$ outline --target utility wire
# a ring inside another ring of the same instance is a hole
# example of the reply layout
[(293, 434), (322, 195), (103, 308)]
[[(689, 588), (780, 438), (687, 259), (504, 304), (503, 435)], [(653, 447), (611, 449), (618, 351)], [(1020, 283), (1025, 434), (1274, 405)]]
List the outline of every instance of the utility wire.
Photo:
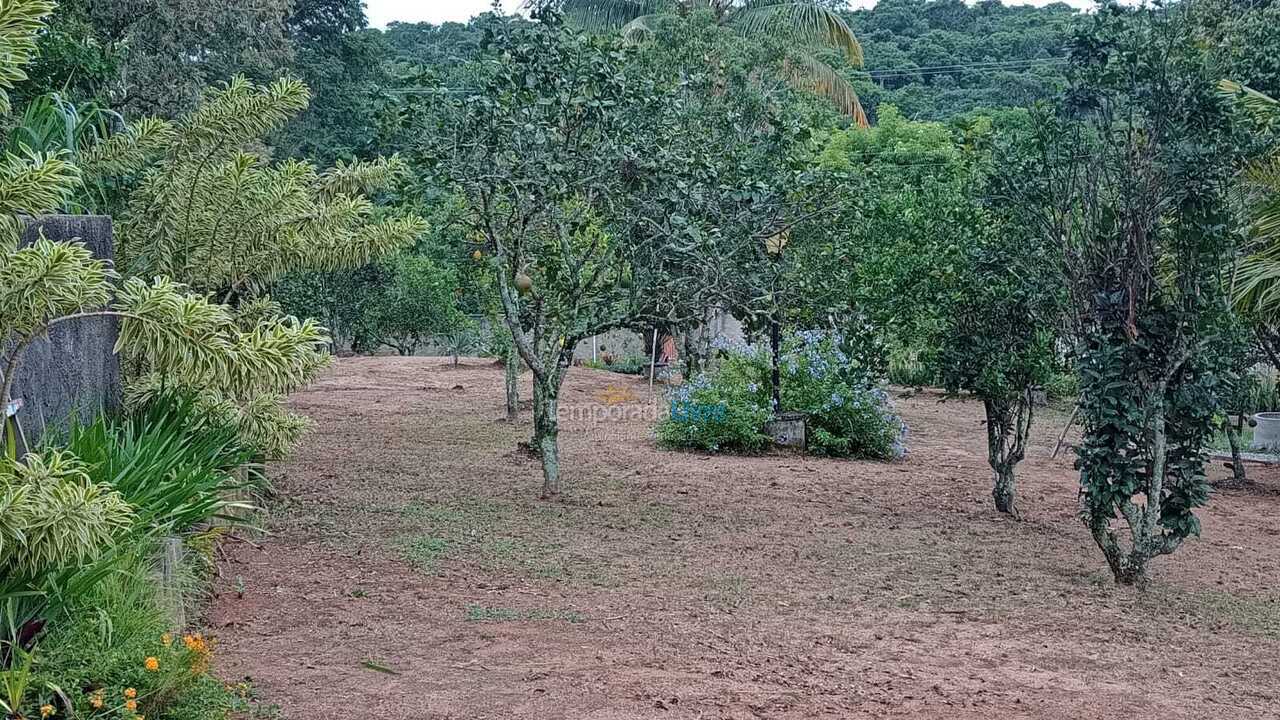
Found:
[(1060, 66), (1070, 61), (1066, 58), (1054, 58), (1012, 62), (983, 64), (962, 64), (947, 66), (924, 67), (912, 69), (908, 68), (900, 68), (884, 70), (856, 71), (857, 75), (874, 79), (940, 74), (967, 71), (982, 73), (1001, 70), (1014, 71), (1034, 69), (1040, 67)]

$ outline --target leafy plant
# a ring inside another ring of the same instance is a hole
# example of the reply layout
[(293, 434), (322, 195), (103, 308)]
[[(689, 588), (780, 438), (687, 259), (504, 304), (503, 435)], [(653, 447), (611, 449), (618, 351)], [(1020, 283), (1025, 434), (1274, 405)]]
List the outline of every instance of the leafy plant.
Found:
[(718, 374), (703, 373), (673, 391), (670, 398), (670, 413), (658, 425), (656, 431), (659, 442), (670, 447), (699, 449), (711, 452), (731, 451), (758, 452), (766, 447), (770, 439), (762, 430), (772, 414), (768, 407), (760, 405), (758, 389), (749, 382), (756, 368), (742, 359), (729, 359), (722, 365)]
[[(533, 23), (508, 19), (495, 22), (484, 56), (470, 69), (481, 91), (463, 96), (445, 89), (432, 99), (429, 159), (439, 181), (460, 201), (459, 221), (476, 232), (479, 256), (496, 279), (504, 318), (519, 354), (534, 375), (534, 447), (542, 462), (544, 497), (560, 494), (558, 401), (562, 383), (579, 340), (619, 327), (633, 326), (659, 311), (652, 306), (680, 307), (657, 289), (669, 277), (668, 268), (684, 268), (706, 243), (691, 234), (688, 243), (671, 243), (669, 232), (641, 221), (641, 202), (652, 197), (649, 189), (663, 178), (651, 149), (672, 117), (665, 111), (671, 95), (651, 78), (625, 63), (626, 56), (616, 47), (575, 34), (553, 18)], [(681, 288), (681, 295), (701, 290), (691, 284)], [(566, 126), (566, 113), (578, 119)]]
[(235, 702), (232, 692), (207, 674), (213, 650), (212, 640), (197, 633), (181, 633), (157, 601), (144, 546), (121, 562), (120, 571), (108, 576), (70, 605), (65, 620), (53, 625), (41, 639), (39, 653), (33, 668), (33, 680), (67, 689), (64, 706), (58, 714), (74, 717), (162, 717), (209, 720), (224, 718)]
[[(709, 13), (718, 24), (748, 36), (758, 36), (787, 43), (789, 52), (781, 67), (782, 75), (799, 87), (816, 92), (832, 101), (841, 111), (851, 116), (862, 126), (868, 125), (866, 114), (852, 85), (834, 68), (820, 58), (819, 50), (836, 50), (851, 66), (860, 67), (863, 61), (862, 47), (839, 12), (823, 3), (786, 0), (564, 0), (549, 3), (544, 0), (529, 0), (528, 6), (559, 5), (570, 18), (590, 29), (620, 29), (622, 35), (633, 41), (639, 41), (651, 36), (662, 16), (700, 11)], [(709, 64), (721, 59), (708, 57)]]
[(175, 123), (151, 119), (140, 121), (83, 154), (87, 175), (94, 178), (139, 178), (119, 216), (118, 264), (127, 275), (173, 277), (226, 302), (232, 331), (225, 341), (236, 362), (214, 366), (135, 347), (128, 396), (132, 402), (141, 402), (167, 389), (182, 389), (198, 399), (208, 412), (230, 418), (240, 427), (245, 444), (266, 457), (284, 455), (306, 425), (303, 419), (282, 409), (282, 396), (310, 381), (327, 363), (325, 332), (313, 322), (284, 315), (262, 292), (289, 270), (331, 270), (359, 266), (409, 244), (424, 229), (424, 221), (412, 212), (377, 206), (371, 197), (399, 186), (405, 167), (397, 158), (342, 163), (324, 172), (301, 160), (271, 164), (247, 149), (306, 107), (310, 94), (301, 82), (288, 78), (260, 87), (239, 78), (208, 94), (201, 106)]
[(0, 115), (7, 115), (11, 110), (11, 106), (8, 91), (27, 77), (23, 68), (35, 53), (37, 35), (43, 27), (43, 20), (55, 7), (53, 0), (11, 0), (4, 9), (4, 22), (0, 24), (0, 66)]
[(1037, 153), (1023, 161), (1018, 196), (1038, 220), (1048, 242), (1062, 243), (1079, 357), (1083, 438), (1078, 454), (1081, 488), (1081, 515), (1119, 584), (1144, 584), (1150, 559), (1173, 552), (1201, 527), (1194, 510), (1208, 500), (1203, 448), (1214, 431), (1232, 360), (1217, 349), (1227, 317), (1220, 274), (1236, 229), (1228, 198), (1239, 153), (1227, 104), (1197, 49), (1185, 7), (1128, 9), (1108, 4), (1073, 44), (1074, 81), (1059, 114), (1036, 117)]
[[(805, 330), (785, 340), (780, 366), (782, 404), (789, 410), (805, 414), (809, 451), (822, 456), (892, 459), (905, 455), (906, 425), (891, 411), (885, 391), (875, 386), (873, 376), (849, 354), (839, 334)], [(770, 441), (763, 431), (766, 422), (773, 416), (769, 380), (772, 370), (771, 353), (759, 347), (717, 343), (721, 356), (715, 367), (672, 391), (670, 415), (657, 426), (659, 440), (672, 447), (694, 447), (706, 450), (759, 451)]]
[(203, 414), (196, 402), (189, 398), (165, 397), (152, 402), (117, 422), (104, 415), (88, 426), (73, 425), (65, 448), (87, 465), (89, 477), (117, 491), (125, 501), (137, 509), (136, 520), (152, 532), (181, 533), (237, 507), (229, 498), (244, 486), (233, 474), (251, 460), (250, 453), (239, 447), (237, 428), (221, 424)]

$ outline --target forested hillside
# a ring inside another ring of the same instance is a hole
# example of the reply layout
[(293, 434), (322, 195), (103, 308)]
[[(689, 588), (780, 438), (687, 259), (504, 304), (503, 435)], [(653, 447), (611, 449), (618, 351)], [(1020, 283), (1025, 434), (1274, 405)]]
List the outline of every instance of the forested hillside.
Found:
[(1025, 5), (1003, 5), (997, 0), (987, 0), (970, 6), (961, 0), (882, 0), (872, 9), (847, 13), (848, 20), (863, 44), (866, 60), (864, 73), (856, 73), (858, 90), (868, 108), (892, 103), (909, 119), (939, 119), (980, 108), (1021, 107), (1048, 97), (1063, 83), (1067, 41), (1082, 15), (1062, 2), (1039, 8)]

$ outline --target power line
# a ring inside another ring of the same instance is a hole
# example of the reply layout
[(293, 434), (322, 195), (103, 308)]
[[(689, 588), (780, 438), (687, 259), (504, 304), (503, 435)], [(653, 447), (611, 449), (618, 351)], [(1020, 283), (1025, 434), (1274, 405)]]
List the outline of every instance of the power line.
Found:
[(857, 71), (857, 74), (875, 79), (951, 73), (963, 71), (983, 72), (1005, 70), (1014, 71), (1061, 65), (1069, 62), (1069, 58), (1047, 58), (1031, 60), (962, 64), (914, 68), (900, 68), (881, 70)]

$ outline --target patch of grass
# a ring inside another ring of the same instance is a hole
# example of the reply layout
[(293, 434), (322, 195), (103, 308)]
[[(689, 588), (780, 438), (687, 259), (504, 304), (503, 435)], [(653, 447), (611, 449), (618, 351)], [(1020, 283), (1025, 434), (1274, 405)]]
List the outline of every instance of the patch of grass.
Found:
[(707, 579), (705, 598), (711, 605), (725, 612), (731, 612), (749, 602), (751, 595), (751, 589), (749, 581), (744, 576), (732, 574), (714, 576)]
[(1248, 634), (1272, 638), (1280, 638), (1280, 603), (1268, 598), (1259, 598), (1236, 595), (1230, 592), (1214, 590), (1199, 590), (1188, 593), (1185, 597), (1191, 606), (1190, 610), (1212, 622), (1229, 624)]
[(434, 536), (421, 536), (413, 539), (404, 544), (401, 552), (404, 558), (416, 568), (428, 573), (435, 573), (438, 569), (440, 562), (450, 550), (450, 544), (447, 539)]
[(579, 612), (571, 610), (540, 608), (529, 610), (521, 610), (512, 608), (494, 607), (471, 604), (466, 607), (466, 621), (471, 622), (518, 622), (559, 621), (575, 624), (585, 622), (585, 616)]
[[(1230, 450), (1230, 444), (1225, 432), (1217, 430), (1208, 444), (1211, 449), (1225, 452)], [(1251, 452), (1250, 447), (1252, 441), (1254, 430), (1246, 424), (1240, 434), (1240, 444), (1242, 452)]]
[(538, 535), (530, 532), (524, 521), (529, 520), (513, 510), (490, 500), (467, 498), (444, 503), (413, 503), (401, 509), (402, 514), (424, 533), (401, 544), (401, 555), (417, 568), (427, 573), (438, 573), (441, 563), (450, 560), (470, 561), (490, 573), (521, 574), (546, 578), (560, 578), (568, 575), (568, 567), (562, 555), (562, 546), (549, 540), (541, 542)]

